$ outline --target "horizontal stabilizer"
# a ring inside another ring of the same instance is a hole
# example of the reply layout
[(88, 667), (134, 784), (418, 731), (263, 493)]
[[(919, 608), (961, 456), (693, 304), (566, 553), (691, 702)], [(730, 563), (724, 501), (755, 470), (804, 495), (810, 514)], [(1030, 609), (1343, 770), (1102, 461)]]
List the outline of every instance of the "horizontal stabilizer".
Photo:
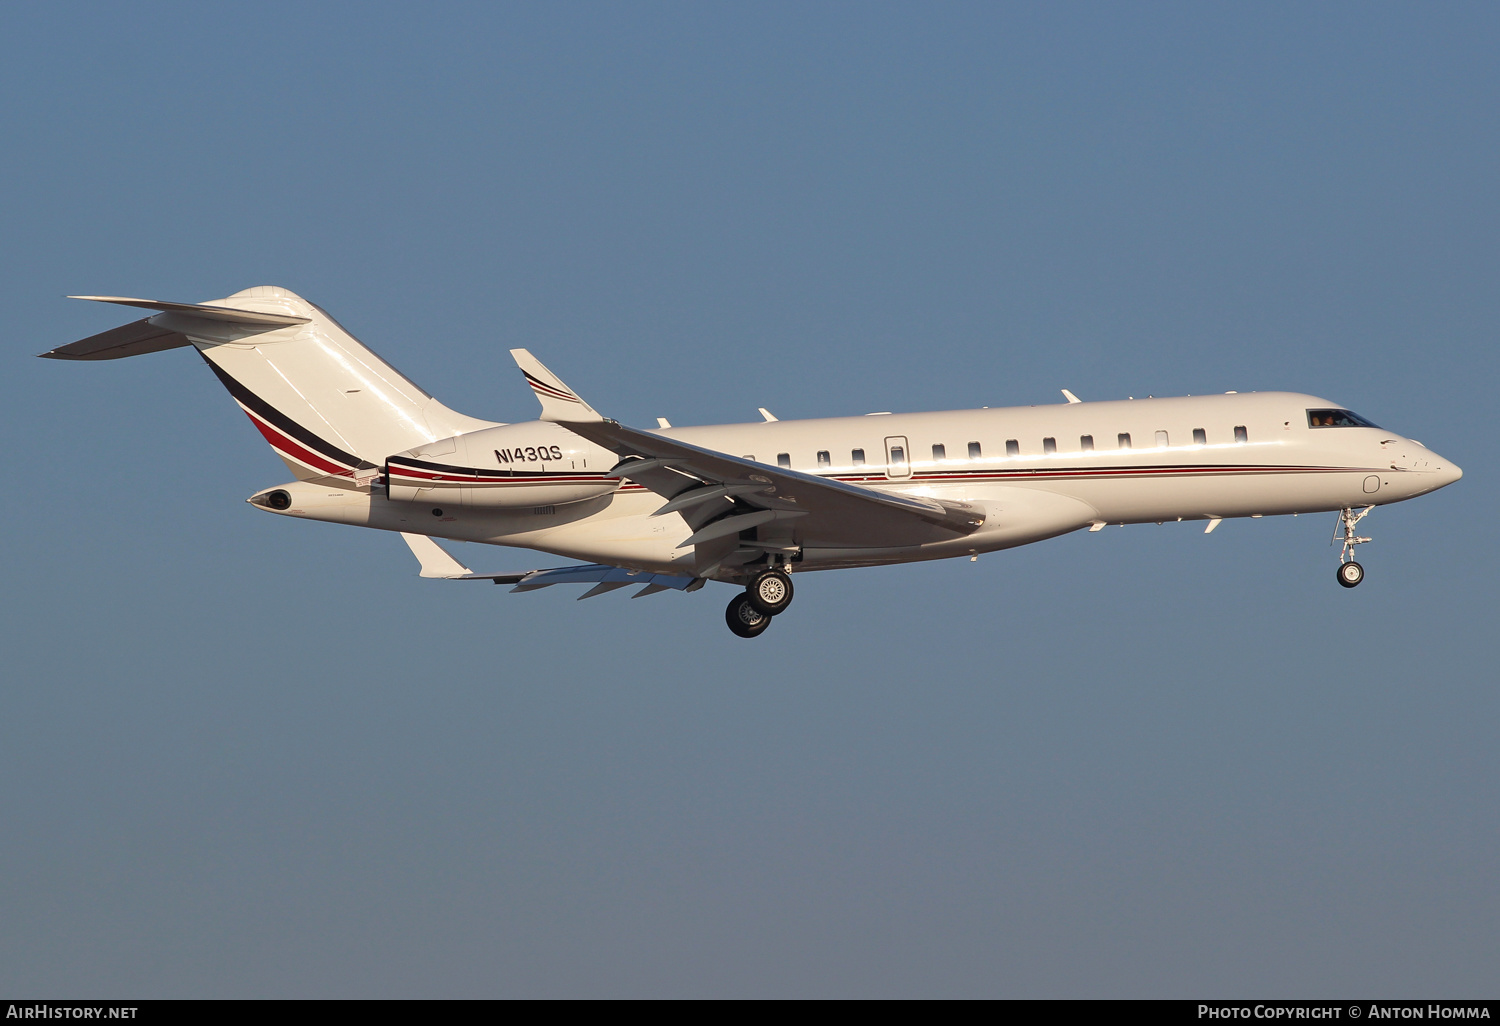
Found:
[(209, 304), (197, 304), (177, 303), (125, 297), (97, 296), (70, 296), (69, 298), (123, 305), (161, 312), (177, 313), (206, 319), (248, 324), (271, 326), (285, 326), (310, 323), (310, 318), (286, 314), (244, 310)]
[[(187, 346), (192, 341), (178, 330), (151, 323), (155, 318), (146, 318), (40, 354), (44, 358), (74, 360), (111, 360)], [(91, 296), (72, 296), (68, 298), (116, 304), (216, 321), (255, 326), (261, 330), (310, 323), (309, 318), (280, 313), (251, 311), (207, 304), (175, 303), (125, 297)]]
[(180, 333), (150, 324), (150, 319), (142, 319), (39, 354), (42, 358), (73, 360), (111, 360), (187, 346), (191, 344), (188, 337)]

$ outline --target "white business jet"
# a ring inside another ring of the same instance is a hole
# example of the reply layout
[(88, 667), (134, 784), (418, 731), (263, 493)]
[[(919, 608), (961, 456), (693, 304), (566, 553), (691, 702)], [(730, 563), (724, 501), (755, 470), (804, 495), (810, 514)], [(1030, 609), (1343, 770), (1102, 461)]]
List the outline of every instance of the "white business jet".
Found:
[[(1058, 405), (780, 421), (763, 409), (760, 423), (641, 430), (604, 417), (524, 348), (511, 352), (541, 404), (540, 420), (504, 425), (449, 410), (370, 351), (317, 306), (280, 287), (258, 287), (197, 305), (117, 297), (75, 297), (152, 310), (154, 315), (41, 355), (55, 359), (106, 360), (192, 345), (297, 478), (257, 493), (248, 502), (279, 515), (401, 532), (419, 561), (422, 577), (493, 581), (523, 592), (565, 582), (594, 584), (582, 598), (637, 584), (636, 597), (723, 581), (741, 588), (725, 611), (729, 628), (740, 637), (757, 637), (792, 602), (792, 573), (968, 556), (1113, 524), (1203, 520), (1209, 533), (1225, 518), (1337, 511), (1342, 543), (1336, 579), (1352, 589), (1365, 575), (1354, 556), (1359, 522), (1375, 507), (1434, 491), (1462, 477), (1454, 463), (1323, 398), (1278, 392), (1082, 403), (1068, 391)], [(436, 543), (437, 538), (513, 546), (588, 561), (586, 565), (503, 574), (474, 574)]]

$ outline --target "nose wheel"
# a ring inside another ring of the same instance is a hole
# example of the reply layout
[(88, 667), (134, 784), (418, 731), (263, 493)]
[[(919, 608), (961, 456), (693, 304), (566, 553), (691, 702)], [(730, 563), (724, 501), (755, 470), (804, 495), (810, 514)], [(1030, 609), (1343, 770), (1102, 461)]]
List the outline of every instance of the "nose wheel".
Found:
[(1356, 530), (1358, 523), (1376, 507), (1371, 505), (1357, 511), (1352, 508), (1342, 508), (1331, 543), (1339, 541), (1340, 529), (1343, 535), (1339, 566), (1337, 570), (1337, 580), (1344, 588), (1354, 588), (1363, 581), (1365, 575), (1363, 567), (1353, 559), (1354, 550), (1357, 545), (1370, 542), (1371, 538), (1357, 535)]

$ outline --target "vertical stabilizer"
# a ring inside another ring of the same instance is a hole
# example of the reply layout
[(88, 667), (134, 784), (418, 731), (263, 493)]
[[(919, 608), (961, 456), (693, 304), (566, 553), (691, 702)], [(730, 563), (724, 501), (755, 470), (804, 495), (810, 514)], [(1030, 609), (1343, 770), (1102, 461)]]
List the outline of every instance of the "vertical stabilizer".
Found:
[(169, 303), (116, 297), (82, 297), (161, 311), (147, 319), (42, 355), (66, 359), (108, 359), (190, 344), (196, 347), (238, 404), (298, 478), (367, 479), (391, 454), (492, 424), (448, 409), (364, 346), (322, 309), (281, 287), (259, 286), (204, 304)]

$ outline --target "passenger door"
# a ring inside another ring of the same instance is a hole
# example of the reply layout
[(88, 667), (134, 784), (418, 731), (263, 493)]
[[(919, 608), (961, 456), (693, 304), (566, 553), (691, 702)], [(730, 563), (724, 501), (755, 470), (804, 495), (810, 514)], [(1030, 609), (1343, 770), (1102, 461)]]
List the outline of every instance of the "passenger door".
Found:
[(884, 439), (887, 458), (887, 476), (891, 479), (905, 479), (911, 477), (911, 467), (908, 442), (904, 436), (889, 436)]

